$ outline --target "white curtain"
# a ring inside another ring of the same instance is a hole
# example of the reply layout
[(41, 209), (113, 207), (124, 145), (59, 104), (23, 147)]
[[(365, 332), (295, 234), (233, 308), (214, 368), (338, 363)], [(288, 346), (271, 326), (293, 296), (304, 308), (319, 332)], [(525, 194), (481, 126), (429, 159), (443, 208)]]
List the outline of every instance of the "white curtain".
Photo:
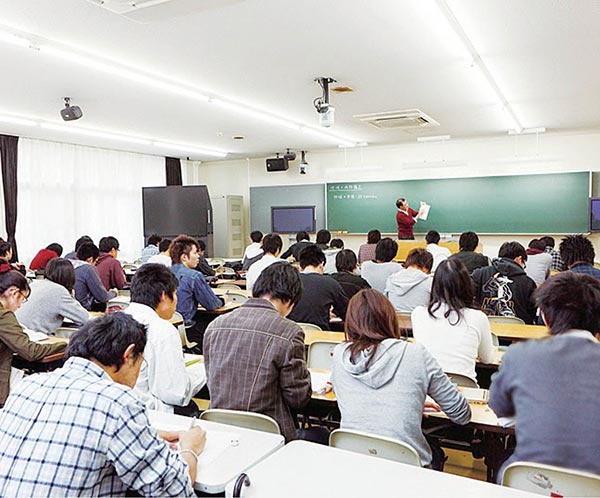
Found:
[(81, 235), (90, 235), (97, 245), (102, 236), (114, 235), (120, 242), (119, 260), (132, 261), (139, 257), (144, 244), (143, 231), (142, 186), (165, 186), (165, 159), (161, 157), (46, 141), (21, 138), (19, 142), (18, 181), (18, 216), (16, 236), (21, 261), (27, 265), (38, 250), (55, 241), (64, 247), (63, 255), (73, 250), (75, 242)]

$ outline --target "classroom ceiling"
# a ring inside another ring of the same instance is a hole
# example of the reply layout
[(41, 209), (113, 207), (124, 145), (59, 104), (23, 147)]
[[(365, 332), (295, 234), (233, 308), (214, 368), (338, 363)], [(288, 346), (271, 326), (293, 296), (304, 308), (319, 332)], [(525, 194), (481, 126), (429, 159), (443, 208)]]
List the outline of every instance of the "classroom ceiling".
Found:
[[(596, 0), (333, 0), (138, 0), (137, 11), (120, 13), (129, 9), (128, 0), (91, 0), (0, 0), (0, 117), (8, 115), (60, 123), (59, 110), (66, 95), (84, 110), (84, 118), (64, 125), (142, 138), (136, 145), (115, 138), (75, 135), (67, 131), (0, 122), (0, 132), (74, 143), (205, 160), (214, 159), (201, 149), (229, 152), (226, 158), (266, 156), (287, 148), (313, 150), (336, 147), (339, 143), (383, 144), (414, 141), (419, 137), (446, 135), (457, 137), (504, 135), (511, 129), (543, 127), (550, 131), (600, 128), (600, 67), (595, 60), (600, 49), (600, 3)], [(418, 108), (440, 126), (416, 129), (379, 129), (358, 120), (356, 115)], [(329, 75), (354, 92), (331, 94), (336, 111), (334, 127), (321, 129), (312, 102), (322, 92), (313, 79)], [(149, 79), (163, 83), (158, 89), (96, 64), (108, 60), (131, 71), (155, 74)], [(264, 119), (216, 104), (218, 100), (234, 101), (288, 120), (284, 125), (274, 118)], [(9, 33), (31, 41), (30, 47), (5, 42)], [(165, 80), (188, 91), (165, 89)], [(185, 145), (180, 152), (163, 143)], [(62, 50), (60, 58), (45, 46)], [(314, 135), (316, 129), (336, 136)], [(488, 72), (495, 92), (480, 68)], [(190, 90), (212, 99), (205, 102)]]

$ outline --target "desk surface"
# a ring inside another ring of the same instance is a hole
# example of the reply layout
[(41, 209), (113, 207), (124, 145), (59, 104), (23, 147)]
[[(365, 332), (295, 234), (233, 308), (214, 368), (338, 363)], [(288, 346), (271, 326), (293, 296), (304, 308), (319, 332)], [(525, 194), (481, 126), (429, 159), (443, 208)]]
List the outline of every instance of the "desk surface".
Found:
[[(490, 498), (536, 497), (536, 495), (476, 480), (399, 463), (304, 441), (292, 441), (282, 448), (247, 471), (251, 484), (242, 490), (242, 497), (247, 498), (257, 497), (266, 498), (303, 498), (313, 496), (326, 496), (330, 498), (345, 498), (399, 496), (441, 496), (449, 498), (483, 497)], [(232, 496), (233, 482), (226, 487), (226, 496)]]
[(150, 423), (157, 429), (175, 431), (188, 430), (192, 421), (207, 431), (207, 441), (205, 449), (199, 460), (195, 488), (201, 491), (209, 493), (221, 493), (225, 488), (226, 484), (242, 472), (263, 459), (284, 445), (284, 436), (211, 422), (188, 418), (184, 416), (149, 410)]

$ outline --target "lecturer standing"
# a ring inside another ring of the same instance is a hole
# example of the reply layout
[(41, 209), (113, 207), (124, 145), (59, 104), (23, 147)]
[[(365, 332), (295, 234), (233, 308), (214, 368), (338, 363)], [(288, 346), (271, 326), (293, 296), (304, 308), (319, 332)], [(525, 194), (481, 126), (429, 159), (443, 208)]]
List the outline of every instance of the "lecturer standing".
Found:
[(398, 209), (396, 216), (398, 231), (398, 240), (414, 240), (413, 226), (417, 221), (419, 217), (419, 213), (411, 208), (410, 208), (406, 199), (404, 198), (400, 198), (395, 202)]

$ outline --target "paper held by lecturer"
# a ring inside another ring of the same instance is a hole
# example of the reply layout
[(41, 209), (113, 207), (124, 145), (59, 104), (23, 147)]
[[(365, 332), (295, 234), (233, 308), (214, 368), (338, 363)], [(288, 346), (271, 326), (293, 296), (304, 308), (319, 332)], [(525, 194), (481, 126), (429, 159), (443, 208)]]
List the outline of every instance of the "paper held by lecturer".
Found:
[(431, 206), (422, 200), (420, 203), (420, 207), (418, 213), (418, 218), (425, 221), (427, 220)]

